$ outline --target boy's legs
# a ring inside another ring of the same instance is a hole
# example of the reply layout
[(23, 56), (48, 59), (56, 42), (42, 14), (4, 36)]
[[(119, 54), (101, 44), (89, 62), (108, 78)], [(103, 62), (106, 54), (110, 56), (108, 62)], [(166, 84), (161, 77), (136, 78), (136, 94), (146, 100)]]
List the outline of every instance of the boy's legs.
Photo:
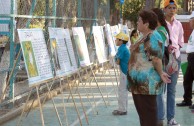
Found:
[(120, 83), (118, 89), (118, 111), (125, 112), (127, 112), (128, 102), (128, 97), (127, 82), (127, 78), (125, 74), (121, 71), (120, 72)]

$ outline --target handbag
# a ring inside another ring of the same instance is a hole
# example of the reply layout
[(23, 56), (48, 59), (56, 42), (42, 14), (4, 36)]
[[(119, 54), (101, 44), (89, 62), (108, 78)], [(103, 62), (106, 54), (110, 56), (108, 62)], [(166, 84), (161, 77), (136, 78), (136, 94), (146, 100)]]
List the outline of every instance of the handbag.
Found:
[(175, 72), (178, 71), (178, 63), (175, 57), (174, 53), (169, 53), (169, 61), (166, 67), (166, 72), (170, 75), (171, 75)]

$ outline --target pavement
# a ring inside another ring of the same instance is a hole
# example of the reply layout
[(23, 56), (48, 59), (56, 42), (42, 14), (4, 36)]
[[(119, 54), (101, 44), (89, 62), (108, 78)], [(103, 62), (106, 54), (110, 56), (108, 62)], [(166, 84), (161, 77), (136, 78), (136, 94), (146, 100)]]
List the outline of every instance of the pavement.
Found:
[[(86, 86), (84, 86), (80, 83), (78, 92), (80, 92), (82, 103), (80, 100), (78, 93), (75, 93), (76, 90), (75, 86), (72, 90), (73, 94), (73, 100), (71, 96), (67, 102), (70, 91), (65, 91), (61, 94), (53, 98), (55, 104), (61, 121), (58, 120), (56, 113), (53, 106), (52, 100), (47, 101), (44, 105), (42, 105), (43, 110), (44, 122), (45, 126), (60, 126), (60, 121), (63, 126), (82, 126), (139, 126), (139, 120), (134, 104), (131, 93), (129, 93), (129, 100), (128, 111), (127, 115), (119, 116), (115, 116), (111, 114), (113, 110), (117, 109), (117, 86), (117, 82), (115, 77), (115, 73), (114, 69), (110, 69), (110, 74), (108, 71), (101, 77), (102, 73), (97, 73), (96, 76), (97, 81), (103, 95), (103, 99), (99, 90), (96, 85), (95, 81), (92, 82), (90, 87), (89, 81), (86, 82)], [(194, 113), (187, 107), (176, 107), (175, 118), (181, 126), (194, 126)], [(19, 125), (26, 126), (42, 126), (41, 120), (40, 111), (38, 107), (30, 112), (27, 117), (23, 116), (22, 120)], [(180, 72), (177, 84), (176, 99), (176, 103), (182, 102), (183, 88), (182, 84), (183, 82), (183, 76), (181, 70)], [(19, 117), (17, 117), (1, 126), (15, 126), (19, 120)], [(182, 62), (186, 62), (186, 54), (182, 54)], [(76, 109), (74, 105), (73, 101), (74, 100), (78, 111), (78, 115)], [(83, 102), (84, 109), (81, 107)], [(80, 121), (77, 115), (81, 116), (80, 117)], [(116, 74), (119, 74), (116, 69)], [(165, 126), (167, 125), (165, 119)], [(65, 111), (66, 113), (67, 116), (65, 116)], [(90, 80), (92, 77), (90, 75)], [(86, 116), (84, 113), (85, 110)], [(65, 110), (64, 108), (65, 105)]]

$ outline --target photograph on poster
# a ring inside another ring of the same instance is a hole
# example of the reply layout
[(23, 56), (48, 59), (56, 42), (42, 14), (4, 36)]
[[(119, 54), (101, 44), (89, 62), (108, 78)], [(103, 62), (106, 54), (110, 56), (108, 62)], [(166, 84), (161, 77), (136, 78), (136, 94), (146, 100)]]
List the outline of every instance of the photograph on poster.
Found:
[(78, 58), (79, 60), (80, 66), (84, 67), (89, 65), (91, 64), (90, 61), (88, 50), (87, 44), (86, 41), (85, 33), (83, 27), (73, 27), (72, 29), (74, 41), (77, 53)]
[(66, 38), (64, 38), (65, 46), (67, 50), (67, 52), (68, 58), (70, 62), (70, 66), (72, 67), (73, 65), (72, 60), (70, 56), (70, 52), (69, 47), (68, 47)]
[(34, 77), (38, 76), (38, 72), (37, 67), (35, 60), (34, 54), (31, 41), (24, 41), (26, 42), (22, 42), (22, 46), (24, 50), (23, 54), (24, 52), (24, 57), (26, 62), (27, 68), (28, 73), (30, 77)]
[(70, 62), (71, 70), (72, 72), (76, 72), (78, 69), (77, 60), (75, 56), (75, 52), (73, 47), (71, 38), (70, 34), (69, 29), (63, 29), (64, 36), (66, 48), (67, 48), (67, 52), (70, 59), (69, 58)]
[(51, 56), (54, 64), (55, 70), (60, 70), (61, 69), (59, 61), (58, 52), (57, 43), (55, 38), (51, 38), (50, 41), (51, 46), (51, 50), (52, 56)]
[(84, 56), (81, 43), (80, 44), (80, 40), (79, 35), (74, 35), (75, 44), (78, 52), (78, 56), (80, 61), (84, 61)]

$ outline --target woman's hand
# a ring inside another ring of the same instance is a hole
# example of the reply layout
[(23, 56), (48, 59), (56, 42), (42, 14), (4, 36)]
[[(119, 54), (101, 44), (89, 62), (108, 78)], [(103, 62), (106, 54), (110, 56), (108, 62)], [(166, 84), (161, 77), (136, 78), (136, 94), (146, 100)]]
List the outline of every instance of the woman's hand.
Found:
[(170, 77), (167, 73), (163, 72), (160, 74), (160, 76), (164, 83), (171, 83), (171, 80), (168, 78)]

